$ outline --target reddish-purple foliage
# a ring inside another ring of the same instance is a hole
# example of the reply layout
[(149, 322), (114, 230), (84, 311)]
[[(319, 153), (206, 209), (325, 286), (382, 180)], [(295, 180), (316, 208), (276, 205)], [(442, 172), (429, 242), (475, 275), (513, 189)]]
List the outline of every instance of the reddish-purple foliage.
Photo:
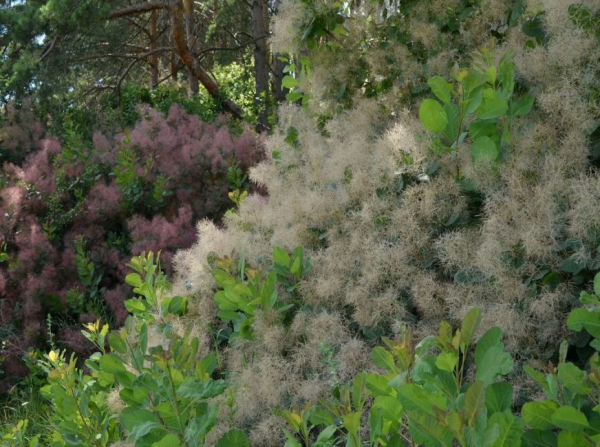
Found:
[(57, 337), (68, 350), (74, 352), (78, 358), (84, 358), (90, 355), (89, 348), (89, 343), (82, 333), (81, 331), (81, 327), (76, 327), (66, 326), (59, 329)]
[(51, 158), (57, 155), (60, 151), (60, 143), (54, 138), (50, 139), (41, 140), (39, 151), (29, 155), (25, 161), (25, 168), (21, 180), (34, 186), (37, 192), (43, 195), (49, 195), (53, 193), (56, 187), (55, 182), (55, 176), (51, 164)]
[(105, 292), (104, 298), (115, 319), (115, 326), (119, 327), (124, 323), (128, 315), (129, 315), (123, 304), (125, 300), (129, 298), (129, 287), (119, 284), (116, 287)]
[[(113, 326), (121, 326), (128, 315), (123, 303), (131, 296), (130, 287), (123, 285), (131, 256), (146, 251), (161, 251), (162, 268), (169, 274), (171, 261), (176, 250), (191, 247), (195, 238), (195, 222), (206, 217), (218, 219), (232, 204), (228, 198), (227, 168), (236, 161), (243, 170), (260, 160), (263, 152), (251, 133), (233, 137), (222, 120), (210, 125), (188, 114), (180, 106), (173, 106), (166, 118), (154, 110), (145, 110), (143, 119), (128, 133), (118, 134), (112, 137), (97, 133), (93, 135), (93, 148), (82, 158), (66, 164), (58, 138), (45, 136), (37, 127), (28, 131), (36, 138), (23, 136), (20, 145), (31, 144), (18, 164), (5, 163), (1, 171), (8, 183), (0, 192), (0, 244), (6, 241), (10, 260), (0, 264), (0, 332), (13, 334), (9, 339), (10, 352), (0, 353), (6, 360), (1, 368), (6, 372), (4, 380), (0, 376), (0, 389), (8, 384), (9, 372), (15, 376), (26, 370), (15, 359), (29, 348), (42, 346), (48, 330), (44, 319), (52, 313), (57, 344), (81, 355), (89, 354), (90, 344), (80, 333), (81, 322), (89, 322), (99, 317), (109, 317)], [(118, 154), (126, 147), (134, 149), (137, 160), (137, 173), (151, 198), (154, 182), (161, 177), (169, 179), (167, 188), (173, 192), (151, 208), (144, 200), (133, 207), (125, 201), (125, 196), (114, 175)], [(95, 272), (103, 272), (101, 281), (103, 308), (75, 308), (66, 298), (76, 290), (85, 294), (90, 293), (77, 275), (75, 241), (84, 236), (87, 257), (94, 263)], [(86, 180), (88, 186), (81, 186), (86, 198), (81, 211), (51, 235), (47, 231), (51, 199), (65, 208), (58, 216), (63, 216), (78, 203), (72, 190), (65, 189), (64, 184), (84, 185)], [(96, 167), (90, 184), (85, 174), (92, 163)], [(57, 178), (57, 168), (63, 172), (62, 181)], [(148, 170), (145, 162), (150, 158), (154, 161)], [(8, 127), (3, 132), (15, 132), (15, 128)]]
[[(160, 175), (168, 177), (171, 185), (175, 187), (175, 201), (171, 203), (178, 207), (171, 206), (167, 214), (176, 212), (180, 205), (190, 205), (194, 218), (220, 216), (231, 203), (227, 197), (228, 185), (225, 177), (229, 166), (237, 161), (242, 169), (247, 169), (262, 157), (262, 150), (251, 133), (245, 133), (239, 137), (234, 137), (225, 125), (220, 126), (203, 122), (196, 116), (186, 114), (181, 106), (172, 106), (166, 119), (158, 112), (150, 109), (146, 110), (142, 120), (129, 135), (130, 144), (137, 150), (141, 161), (153, 157), (154, 165), (148, 176), (148, 180), (154, 180)], [(118, 135), (115, 146), (125, 137)]]
[(36, 119), (28, 102), (18, 108), (12, 103), (7, 105), (3, 118), (3, 124), (0, 130), (0, 164), (6, 161), (17, 163), (22, 162), (25, 156), (37, 148), (39, 141), (43, 139), (46, 133), (44, 128), (40, 122)]
[(192, 212), (189, 206), (181, 207), (178, 214), (170, 223), (162, 214), (155, 216), (150, 220), (137, 216), (130, 220), (128, 224), (132, 240), (132, 254), (137, 256), (143, 252), (153, 251), (155, 253), (162, 249), (161, 257), (163, 270), (167, 273), (171, 273), (171, 263), (174, 253), (178, 248), (191, 246), (195, 240), (194, 222)]
[(92, 224), (95, 222), (101, 222), (113, 219), (121, 214), (122, 207), (120, 203), (122, 199), (119, 189), (114, 183), (108, 185), (105, 183), (96, 183), (90, 190), (86, 198), (86, 213), (82, 215), (82, 219)]

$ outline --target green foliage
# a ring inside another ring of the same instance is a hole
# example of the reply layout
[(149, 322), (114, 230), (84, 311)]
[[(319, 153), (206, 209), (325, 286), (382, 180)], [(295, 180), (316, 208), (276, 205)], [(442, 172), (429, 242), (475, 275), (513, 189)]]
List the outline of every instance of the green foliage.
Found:
[(573, 4), (569, 6), (568, 11), (570, 19), (579, 27), (587, 32), (600, 38), (600, 11), (591, 12), (587, 6), (579, 4)]
[[(52, 405), (52, 432), (44, 442), (51, 447), (73, 446), (90, 447), (108, 446), (117, 441), (127, 439), (137, 447), (164, 446), (198, 447), (204, 445), (204, 438), (216, 423), (218, 407), (209, 400), (220, 395), (229, 387), (225, 381), (211, 379), (216, 366), (216, 357), (211, 353), (199, 359), (199, 340), (190, 336), (190, 329), (179, 335), (165, 319), (170, 315), (181, 315), (186, 312), (187, 298), (166, 296), (171, 287), (160, 267), (159, 258), (150, 253), (133, 258), (130, 265), (135, 271), (127, 276), (126, 281), (141, 298), (128, 300), (126, 304), (132, 315), (127, 320), (124, 328), (109, 333), (109, 327), (99, 321), (85, 325), (84, 336), (94, 344), (98, 350), (85, 363), (87, 372), (78, 367), (73, 354), (67, 362), (65, 352), (52, 350), (38, 363), (47, 374), (47, 384), (40, 390)], [(31, 447), (42, 445), (39, 437), (32, 438), (29, 444), (23, 444), (28, 421), (22, 419), (3, 437)], [(245, 434), (239, 430), (230, 430), (217, 445), (236, 445), (241, 447), (249, 445)], [(115, 414), (107, 405), (107, 396), (116, 386), (124, 408)], [(163, 341), (157, 344), (149, 339), (149, 333), (159, 333)]]
[(4, 262), (8, 262), (10, 260), (10, 256), (7, 252), (7, 246), (6, 242), (2, 242), (1, 244), (0, 242), (0, 263)]
[(287, 63), (283, 69), (284, 76), (281, 83), (282, 90), (289, 90), (286, 94), (286, 99), (291, 102), (299, 102), (301, 105), (306, 107), (311, 96), (301, 90), (298, 84), (298, 79), (302, 76), (306, 76), (310, 74), (312, 70), (312, 66), (310, 60), (307, 56), (300, 56), (296, 58), (289, 55), (278, 56), (278, 60)]
[[(476, 342), (473, 356), (470, 349), (481, 318), (481, 310), (474, 308), (464, 317), (461, 327), (454, 332), (448, 323), (442, 322), (437, 336), (428, 336), (414, 347), (411, 332), (404, 329), (396, 340), (382, 339), (387, 347), (374, 347), (371, 360), (383, 373), (358, 373), (351, 385), (338, 384), (333, 389), (331, 399), (319, 401), (318, 407), (308, 403), (301, 412), (296, 408), (281, 413), (288, 424), (304, 443), (300, 444), (291, 433), (286, 431), (287, 446), (331, 446), (344, 444), (348, 446), (396, 446), (406, 442), (412, 445), (437, 446), (501, 446), (526, 445), (594, 446), (600, 441), (600, 430), (597, 425), (600, 412), (600, 358), (596, 351), (589, 361), (589, 368), (585, 370), (566, 360), (568, 352), (568, 342), (561, 344), (558, 366), (549, 365), (543, 373), (529, 366), (524, 367), (525, 372), (542, 387), (546, 399), (523, 404), (520, 417), (512, 412), (513, 389), (510, 383), (497, 380), (513, 371), (513, 359), (504, 349), (501, 329), (491, 328)], [(600, 312), (600, 272), (594, 280), (594, 295), (583, 291), (580, 300), (588, 309), (576, 309), (569, 315), (568, 326), (576, 331), (587, 330), (594, 338), (593, 347), (600, 352), (600, 321), (595, 318)], [(373, 399), (368, 413), (369, 440), (360, 439), (359, 428), (366, 402)], [(465, 365), (475, 368), (473, 382), (465, 381)], [(325, 427), (317, 438), (310, 434), (319, 426)]]
[(40, 388), (46, 384), (46, 374), (37, 362), (41, 356), (38, 352), (31, 351), (26, 357), (31, 373), (20, 387), (13, 387), (7, 395), (1, 401), (0, 421), (2, 419), (2, 428), (0, 428), (0, 445), (9, 447), (42, 447), (40, 440), (49, 434), (50, 409), (47, 402), (40, 392)]
[(85, 289), (85, 296), (79, 293), (78, 289), (72, 289), (70, 294), (66, 297), (69, 307), (77, 313), (87, 312), (91, 312), (104, 317), (104, 319), (108, 319), (108, 314), (102, 297), (106, 289), (100, 286), (103, 276), (103, 272), (96, 269), (94, 262), (90, 259), (90, 255), (85, 246), (84, 238), (80, 236), (75, 240), (75, 263), (79, 278)]
[(3, 436), (0, 440), (9, 441), (16, 447), (39, 447), (39, 437), (36, 436), (29, 439), (26, 435), (27, 430), (29, 423), (29, 419), (20, 419), (15, 425), (11, 427), (10, 431)]
[(233, 344), (238, 337), (249, 340), (253, 338), (252, 325), (257, 311), (276, 311), (284, 321), (287, 312), (296, 304), (283, 301), (279, 297), (278, 284), (288, 293), (293, 295), (301, 278), (310, 270), (311, 262), (304, 260), (304, 254), (302, 246), (295, 248), (291, 257), (285, 250), (276, 247), (273, 251), (273, 264), (265, 270), (251, 268), (246, 264), (244, 256), (236, 263), (230, 258), (217, 259), (212, 274), (218, 285), (222, 289), (215, 294), (214, 298), (219, 310), (218, 316), (223, 322), (232, 324), (233, 332), (228, 341)]
[[(71, 225), (75, 217), (84, 211), (85, 203), (85, 197), (89, 190), (102, 176), (102, 167), (92, 161), (92, 152), (87, 145), (82, 136), (82, 126), (69, 115), (65, 115), (63, 122), (63, 137), (64, 141), (59, 154), (52, 161), (52, 165), (55, 175), (56, 189), (47, 197), (43, 197), (47, 204), (47, 210), (43, 219), (42, 227), (51, 242), (55, 242)], [(68, 167), (82, 166), (81, 174), (68, 175)], [(39, 192), (31, 188), (30, 194), (40, 196)]]
[[(48, 384), (41, 389), (42, 394), (51, 402), (53, 411), (51, 420), (54, 430), (49, 446), (56, 447), (69, 445), (82, 446), (107, 446), (119, 439), (117, 416), (109, 414), (105, 400), (107, 390), (100, 381), (91, 376), (84, 374), (83, 370), (77, 368), (76, 360), (72, 354), (70, 360), (66, 360), (64, 351), (50, 351), (40, 363), (48, 375)], [(88, 367), (96, 367), (95, 360), (89, 359)], [(102, 337), (109, 331), (106, 324), (101, 331)]]
[(238, 207), (248, 196), (249, 185), (248, 180), (248, 175), (240, 168), (238, 163), (232, 163), (228, 169), (227, 176), (230, 191), (228, 195), (231, 201)]
[[(594, 294), (582, 290), (580, 296), (580, 302), (586, 307), (574, 309), (569, 315), (567, 322), (569, 328), (578, 332), (584, 330), (596, 339), (600, 339), (600, 315), (599, 311), (600, 299), (600, 273), (596, 273), (594, 280)], [(600, 350), (600, 342), (595, 340), (591, 344), (596, 350)]]
[[(592, 446), (600, 442), (600, 431), (597, 426), (596, 422), (600, 413), (600, 408), (597, 404), (600, 390), (600, 360), (596, 351), (589, 360), (588, 369), (584, 370), (570, 362), (566, 362), (568, 345), (564, 341), (560, 351), (558, 366), (549, 365), (545, 370), (545, 374), (529, 366), (523, 368), (541, 387), (547, 399), (536, 402), (527, 402), (522, 409), (522, 416), (524, 421), (532, 430), (527, 433), (524, 439), (543, 438), (562, 445), (570, 445)], [(597, 295), (600, 291), (600, 273), (594, 280), (595, 295), (585, 292), (581, 293), (580, 300), (587, 308), (574, 309), (569, 315), (567, 323), (570, 329), (577, 331), (584, 329), (594, 338), (590, 345), (598, 351), (600, 347), (597, 314), (600, 301)], [(556, 428), (562, 429), (557, 438)]]
[[(306, 446), (310, 446), (308, 434), (317, 426), (325, 425), (326, 442), (317, 441), (314, 445), (335, 445), (333, 432), (337, 431), (347, 446), (378, 446), (401, 445), (403, 440), (415, 445), (436, 446), (443, 445), (450, 446), (457, 442), (464, 446), (497, 445), (516, 445), (524, 431), (524, 423), (511, 413), (512, 387), (506, 382), (496, 382), (498, 378), (512, 372), (513, 364), (510, 355), (504, 351), (500, 329), (492, 328), (482, 336), (476, 345), (474, 356), (470, 355), (473, 339), (479, 325), (481, 314), (480, 309), (472, 309), (464, 318), (460, 329), (453, 333), (449, 323), (442, 322), (438, 335), (427, 337), (414, 347), (410, 331), (404, 330), (396, 340), (383, 339), (386, 347), (376, 347), (372, 352), (373, 363), (384, 372), (357, 375), (351, 385), (339, 385), (334, 388), (332, 399), (319, 401), (320, 407), (309, 407), (303, 412), (294, 411), (282, 413), (293, 430), (301, 436)], [(366, 403), (370, 398), (374, 399), (367, 416), (370, 432), (368, 441), (360, 438), (359, 429)], [(475, 380), (469, 383), (465, 381), (466, 365), (474, 360)]]
[(187, 307), (187, 297), (183, 297), (177, 296), (173, 297), (167, 296), (172, 286), (160, 268), (160, 251), (157, 255), (155, 263), (153, 252), (147, 254), (143, 253), (139, 256), (133, 257), (129, 266), (135, 271), (126, 276), (125, 280), (133, 289), (134, 293), (140, 295), (140, 298), (135, 298), (125, 301), (125, 305), (128, 311), (143, 321), (152, 322), (157, 318), (160, 319), (169, 314), (174, 314), (176, 315), (185, 314)]
[[(185, 88), (181, 88), (168, 84), (162, 84), (154, 89), (149, 89), (134, 83), (124, 85), (119, 104), (117, 97), (108, 103), (115, 111), (115, 119), (120, 123), (127, 126), (133, 126), (140, 118), (138, 106), (147, 105), (166, 115), (173, 104), (177, 104), (183, 107), (187, 113), (198, 116), (205, 122), (212, 122), (220, 115), (224, 113), (220, 105), (205, 89), (201, 88), (198, 95), (190, 95)], [(222, 95), (235, 101), (247, 114), (247, 120), (252, 123), (256, 122), (260, 111), (253, 98), (254, 82), (251, 66), (232, 62), (228, 64), (215, 65), (211, 70), (222, 91)]]
[(438, 76), (430, 77), (427, 84), (438, 100), (426, 99), (422, 102), (419, 111), (419, 117), (424, 127), (438, 136), (434, 141), (434, 149), (439, 152), (455, 152), (468, 136), (471, 143), (471, 155), (475, 162), (486, 160), (492, 162), (498, 160), (511, 142), (510, 126), (515, 119), (528, 114), (532, 107), (534, 100), (532, 96), (526, 95), (519, 98), (514, 97), (515, 79), (514, 81), (515, 67), (511, 59), (512, 55), (508, 53), (501, 59), (498, 65), (494, 65), (492, 49), (494, 43), (489, 47), (484, 47), (474, 54), (474, 64), (469, 68), (460, 68), (456, 64), (452, 72), (453, 84)]
[(301, 35), (300, 39), (301, 43), (311, 50), (315, 49), (320, 44), (326, 43), (328, 39), (337, 36), (344, 36), (348, 34), (348, 30), (344, 25), (347, 15), (349, 11), (348, 6), (344, 6), (343, 2), (334, 2), (328, 7), (321, 7), (316, 2), (304, 1), (307, 11), (305, 23), (298, 28)]
[(170, 180), (160, 173), (153, 182), (147, 179), (153, 167), (154, 161), (153, 157), (148, 157), (143, 164), (139, 160), (135, 149), (131, 146), (128, 138), (125, 138), (123, 147), (117, 155), (117, 162), (112, 173), (119, 188), (123, 196), (123, 205), (128, 212), (137, 211), (148, 211), (155, 213), (162, 209), (166, 206), (167, 199), (174, 193), (168, 188)]

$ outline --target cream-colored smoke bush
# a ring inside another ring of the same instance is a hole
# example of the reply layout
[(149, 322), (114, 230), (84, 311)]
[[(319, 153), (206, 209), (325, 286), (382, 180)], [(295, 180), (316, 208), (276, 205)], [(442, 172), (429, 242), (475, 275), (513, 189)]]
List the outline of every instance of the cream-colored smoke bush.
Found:
[[(417, 120), (415, 103), (402, 112), (402, 87), (376, 100), (355, 96), (353, 108), (336, 115), (321, 130), (316, 124), (315, 113), (324, 111), (322, 101), (332, 76), (348, 77), (349, 61), (346, 53), (318, 57), (322, 65), (302, 87), (316, 90), (309, 111), (292, 105), (280, 108), (278, 131), (266, 142), (267, 160), (250, 171), (252, 181), (267, 188), (268, 197), (251, 196), (220, 227), (205, 221), (198, 223), (198, 244), (177, 254), (174, 293), (191, 295), (189, 316), (202, 333), (218, 324), (209, 257), (244, 255), (248, 263), (257, 267), (268, 262), (275, 245), (290, 250), (301, 244), (313, 262), (313, 269), (300, 285), (302, 308), (287, 328), (266, 313), (255, 318), (255, 341), (223, 352), (237, 395), (236, 423), (249, 426), (253, 445), (281, 445), (281, 422), (271, 411), (318, 398), (329, 392), (330, 368), (323, 360), (322, 346), (334, 351), (340, 380), (348, 380), (357, 372), (369, 367), (369, 349), (361, 331), (378, 327), (390, 332), (405, 324), (414, 328), (417, 336), (430, 334), (443, 318), (456, 324), (473, 306), (483, 308), (482, 332), (495, 325), (505, 329), (507, 348), (525, 358), (538, 355), (564, 337), (564, 318), (574, 299), (568, 283), (554, 290), (542, 287), (533, 293), (524, 281), (543, 267), (559, 271), (563, 241), (568, 238), (587, 238), (589, 229), (600, 224), (600, 177), (589, 166), (586, 134), (599, 107), (590, 100), (589, 91), (598, 89), (599, 43), (573, 24), (566, 13), (567, 1), (527, 1), (528, 12), (545, 10), (549, 38), (547, 46), (525, 47), (526, 37), (516, 28), (509, 31), (506, 42), (496, 48), (497, 56), (514, 50), (518, 84), (537, 98), (533, 111), (512, 127), (513, 141), (506, 160), (497, 168), (472, 164), (468, 146), (459, 148), (458, 155), (436, 156), (430, 151), (431, 141)], [(439, 49), (430, 67), (420, 67), (401, 44), (365, 57), (374, 72), (387, 73), (386, 56), (402, 56), (400, 65), (408, 80), (440, 72), (465, 57), (437, 46), (444, 45), (429, 25), (432, 14), (443, 14), (452, 1), (422, 2), (407, 25), (417, 42), (428, 50)], [(490, 27), (501, 26), (505, 2), (487, 2), (495, 8), (475, 14), (464, 23), (458, 38), (463, 43), (483, 45)], [(305, 19), (299, 2), (283, 2), (281, 17), (274, 22), (275, 42), (278, 52), (296, 48), (295, 27)], [(467, 216), (472, 204), (457, 182), (457, 174), (478, 186), (483, 202), (475, 223), (446, 226), (453, 216)], [(451, 276), (458, 271), (477, 272), (479, 278), (472, 283), (456, 284)], [(399, 193), (378, 194), (395, 186), (400, 176), (419, 178)], [(299, 132), (297, 149), (284, 141), (290, 126)], [(442, 163), (434, 176), (423, 176), (435, 161)], [(315, 235), (315, 229), (327, 236), (323, 245)], [(356, 18), (355, 29), (369, 29)]]

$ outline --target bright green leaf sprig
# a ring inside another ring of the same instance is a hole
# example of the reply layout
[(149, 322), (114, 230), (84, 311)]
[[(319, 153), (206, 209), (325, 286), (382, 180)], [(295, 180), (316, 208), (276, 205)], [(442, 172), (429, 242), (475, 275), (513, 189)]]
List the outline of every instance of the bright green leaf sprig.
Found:
[[(84, 374), (83, 370), (78, 368), (73, 354), (67, 362), (64, 351), (52, 351), (45, 355), (45, 359), (39, 361), (39, 365), (47, 372), (48, 384), (41, 388), (41, 393), (51, 402), (53, 409), (51, 422), (54, 427), (50, 447), (76, 446), (105, 447), (120, 439), (118, 420), (118, 416), (109, 413), (106, 403), (108, 389), (94, 374), (90, 375)], [(88, 365), (96, 364), (98, 355), (88, 360)]]
[[(542, 372), (529, 366), (523, 367), (527, 374), (541, 386), (545, 395), (545, 400), (525, 403), (520, 414), (530, 430), (526, 432), (523, 439), (533, 445), (550, 445), (586, 447), (597, 446), (600, 442), (600, 428), (597, 423), (600, 418), (600, 359), (597, 351), (589, 359), (589, 370), (584, 370), (570, 362), (566, 362), (568, 346), (567, 342), (562, 342), (559, 352), (559, 362), (557, 366), (550, 364)], [(578, 332), (585, 329), (593, 338), (590, 344), (596, 351), (600, 350), (600, 277), (598, 273), (594, 280), (594, 294), (581, 291), (580, 300), (586, 307), (575, 309), (570, 313), (567, 322), (569, 328)]]
[(293, 57), (285, 56), (279, 56), (278, 59), (283, 62), (287, 62), (282, 72), (286, 74), (282, 79), (282, 89), (286, 89), (290, 90), (286, 94), (286, 99), (291, 102), (301, 101), (302, 106), (307, 106), (310, 98), (309, 94), (301, 90), (298, 84), (298, 78), (302, 76), (308, 76), (312, 71), (312, 66), (308, 57), (306, 56), (301, 56), (297, 57), (298, 65), (295, 61)]
[(10, 256), (7, 252), (7, 246), (6, 242), (1, 242), (0, 245), (0, 263), (5, 262), (10, 260)]
[(156, 264), (152, 251), (147, 254), (144, 252), (139, 256), (133, 257), (129, 265), (135, 272), (127, 275), (125, 279), (128, 284), (133, 287), (133, 291), (141, 297), (139, 298), (129, 299), (124, 302), (126, 308), (129, 312), (143, 320), (148, 321), (152, 321), (156, 318), (160, 319), (169, 314), (175, 314), (180, 315), (186, 313), (188, 298), (179, 296), (169, 297), (168, 293), (171, 289), (171, 285), (160, 268), (160, 251), (156, 257)]
[(503, 149), (511, 143), (510, 126), (516, 118), (528, 114), (532, 107), (535, 98), (527, 94), (519, 98), (514, 97), (515, 77), (515, 66), (510, 52), (504, 55), (497, 66), (494, 64), (493, 43), (488, 47), (483, 47), (475, 54), (473, 67), (465, 68), (454, 67), (452, 71), (453, 84), (438, 75), (428, 79), (428, 85), (438, 100), (426, 99), (422, 102), (419, 111), (420, 121), (426, 129), (437, 135), (433, 147), (439, 152), (454, 152), (468, 137), (471, 142), (471, 154), (474, 161), (495, 161), (499, 159)]
[[(108, 325), (101, 325), (100, 321), (86, 325), (83, 333), (99, 350), (86, 361), (87, 373), (77, 367), (74, 356), (67, 363), (64, 352), (51, 351), (41, 363), (48, 376), (48, 384), (41, 391), (50, 401), (54, 410), (53, 424), (55, 429), (50, 446), (104, 447), (125, 439), (137, 447), (200, 447), (205, 445), (205, 438), (216, 423), (218, 407), (209, 400), (222, 394), (229, 386), (225, 381), (212, 379), (217, 363), (216, 356), (211, 353), (201, 358), (199, 354), (199, 339), (191, 336), (191, 327), (182, 334), (175, 333), (167, 317), (186, 313), (187, 298), (167, 296), (171, 287), (159, 265), (159, 257), (150, 252), (133, 258), (130, 265), (136, 272), (127, 276), (127, 281), (141, 298), (128, 300), (125, 304), (132, 314), (122, 329), (110, 332)], [(231, 430), (219, 441), (218, 446), (230, 445), (249, 446), (246, 435), (241, 430)], [(119, 388), (118, 394), (124, 407), (118, 414), (112, 414), (107, 405), (107, 395), (115, 387)]]
[(219, 317), (222, 321), (233, 324), (233, 332), (229, 339), (230, 343), (234, 342), (237, 336), (248, 340), (253, 338), (252, 325), (257, 311), (275, 310), (283, 317), (294, 305), (280, 300), (277, 285), (283, 287), (285, 291), (293, 296), (296, 291), (298, 282), (310, 269), (311, 263), (304, 259), (304, 252), (302, 247), (295, 248), (291, 256), (283, 249), (276, 247), (273, 251), (273, 265), (265, 271), (257, 270), (248, 266), (243, 258), (236, 264), (233, 260), (227, 257), (217, 259), (212, 274), (221, 289), (213, 296), (219, 309)]
[(578, 332), (584, 329), (595, 339), (590, 344), (595, 350), (600, 351), (600, 273), (596, 273), (594, 280), (594, 294), (582, 290), (580, 296), (580, 301), (585, 307), (574, 309), (569, 315), (567, 322), (569, 328)]

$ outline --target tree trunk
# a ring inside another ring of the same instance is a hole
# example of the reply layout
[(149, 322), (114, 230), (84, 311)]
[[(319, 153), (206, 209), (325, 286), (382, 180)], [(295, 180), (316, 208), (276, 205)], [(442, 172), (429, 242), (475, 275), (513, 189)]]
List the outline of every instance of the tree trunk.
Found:
[[(284, 69), (286, 65), (286, 62), (280, 61), (279, 58), (283, 54), (279, 53), (273, 53), (272, 66), (273, 73), (272, 82), (272, 89), (275, 100), (280, 103), (286, 100), (286, 92), (282, 87), (282, 80), (284, 76)], [(276, 15), (278, 11), (279, 0), (275, 0), (273, 8)]]
[(221, 91), (218, 85), (209, 75), (198, 62), (189, 49), (186, 41), (182, 15), (183, 15), (180, 3), (176, 0), (171, 0), (169, 4), (169, 10), (171, 25), (171, 31), (179, 56), (187, 68), (189, 68), (207, 90), (211, 96), (227, 110), (238, 118), (243, 119), (244, 112), (242, 108), (229, 98), (222, 97)]
[(171, 80), (175, 83), (177, 83), (178, 79), (178, 74), (179, 68), (177, 63), (178, 59), (177, 60), (177, 55), (173, 54), (171, 54), (169, 63), (170, 67)]
[[(186, 36), (189, 48), (193, 51), (194, 39), (194, 13), (193, 0), (184, 0), (185, 20)], [(194, 74), (192, 69), (188, 68), (188, 83), (191, 96), (197, 96), (199, 92), (199, 85), (198, 80)]]
[(255, 66), (255, 88), (256, 90), (255, 101), (260, 111), (258, 119), (257, 131), (261, 132), (269, 129), (268, 121), (269, 113), (269, 74), (268, 59), (267, 36), (266, 13), (266, 5), (264, 0), (252, 0), (253, 37), (255, 44), (254, 54)]
[[(150, 51), (156, 51), (158, 44), (157, 40), (158, 38), (157, 11), (152, 9), (150, 19)], [(158, 59), (158, 54), (154, 53), (149, 57), (150, 71), (150, 88), (155, 89), (158, 84), (159, 80)]]
[[(158, 9), (168, 10), (169, 19), (170, 25), (171, 37), (176, 47), (178, 56), (187, 68), (191, 70), (196, 77), (214, 99), (237, 118), (244, 119), (244, 110), (231, 99), (223, 97), (218, 85), (209, 75), (199, 63), (190, 51), (186, 38), (183, 20), (183, 11), (179, 0), (165, 0), (133, 5), (119, 10), (113, 11), (108, 18), (115, 19)], [(176, 74), (177, 63), (172, 65), (172, 73)]]

